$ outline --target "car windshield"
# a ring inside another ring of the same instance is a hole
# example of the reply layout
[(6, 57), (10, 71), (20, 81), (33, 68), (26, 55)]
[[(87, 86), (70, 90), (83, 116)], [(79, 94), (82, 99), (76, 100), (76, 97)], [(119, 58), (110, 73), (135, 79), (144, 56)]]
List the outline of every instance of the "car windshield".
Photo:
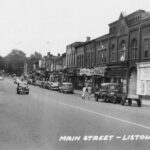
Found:
[(117, 88), (117, 86), (112, 85), (111, 87), (110, 85), (110, 90), (116, 90)]
[(25, 82), (21, 82), (20, 81), (19, 86), (26, 86), (29, 85)]

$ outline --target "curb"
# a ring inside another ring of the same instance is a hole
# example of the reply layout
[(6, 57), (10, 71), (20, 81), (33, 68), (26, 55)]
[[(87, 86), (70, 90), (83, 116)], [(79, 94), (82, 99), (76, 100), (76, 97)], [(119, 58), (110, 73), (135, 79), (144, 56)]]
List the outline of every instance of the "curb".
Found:
[[(142, 100), (142, 105), (145, 106), (149, 106), (150, 108), (150, 100)], [(80, 92), (73, 91), (75, 92), (73, 93), (79, 96), (81, 96), (82, 91)], [(94, 99), (94, 94), (92, 94), (91, 97), (92, 98)]]

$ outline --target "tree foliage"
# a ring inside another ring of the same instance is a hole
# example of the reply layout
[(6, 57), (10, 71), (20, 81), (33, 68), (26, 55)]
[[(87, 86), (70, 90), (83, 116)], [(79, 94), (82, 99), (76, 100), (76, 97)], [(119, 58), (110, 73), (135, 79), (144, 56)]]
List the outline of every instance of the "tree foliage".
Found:
[(5, 58), (5, 64), (7, 72), (12, 73), (14, 73), (18, 75), (19, 77), (24, 71), (24, 64), (26, 60), (26, 56), (25, 53), (20, 50), (15, 49), (11, 51)]

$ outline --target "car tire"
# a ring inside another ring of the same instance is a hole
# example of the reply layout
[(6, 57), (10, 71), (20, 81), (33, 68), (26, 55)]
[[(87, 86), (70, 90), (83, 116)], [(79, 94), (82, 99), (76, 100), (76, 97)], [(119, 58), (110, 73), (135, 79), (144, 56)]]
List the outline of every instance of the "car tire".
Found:
[(113, 98), (113, 104), (116, 104), (116, 100), (117, 99)]
[(141, 107), (142, 103), (142, 100), (141, 99), (137, 99), (137, 103), (138, 107)]
[(17, 94), (20, 94), (19, 90), (18, 92), (17, 90)]
[(121, 103), (122, 106), (124, 106), (126, 101), (126, 99), (124, 98), (122, 98)]
[(128, 99), (128, 105), (131, 106), (132, 104), (132, 99)]
[(98, 101), (98, 96), (95, 96), (95, 101), (99, 102)]

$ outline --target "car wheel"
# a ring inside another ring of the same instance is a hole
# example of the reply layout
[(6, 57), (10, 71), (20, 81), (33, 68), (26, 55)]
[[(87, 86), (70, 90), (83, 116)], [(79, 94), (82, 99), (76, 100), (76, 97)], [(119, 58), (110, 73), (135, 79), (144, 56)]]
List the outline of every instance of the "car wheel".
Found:
[(19, 90), (18, 92), (17, 90), (17, 94), (20, 94)]
[(138, 107), (141, 107), (142, 103), (141, 99), (137, 99), (137, 103)]
[(72, 94), (75, 92), (71, 91), (69, 92)]
[(95, 101), (98, 101), (98, 96), (95, 96)]
[(113, 98), (113, 104), (116, 104), (116, 100), (117, 99)]
[(121, 103), (123, 107), (126, 101), (126, 99), (124, 98), (122, 98)]
[(132, 99), (128, 99), (128, 104), (130, 107), (132, 103)]

